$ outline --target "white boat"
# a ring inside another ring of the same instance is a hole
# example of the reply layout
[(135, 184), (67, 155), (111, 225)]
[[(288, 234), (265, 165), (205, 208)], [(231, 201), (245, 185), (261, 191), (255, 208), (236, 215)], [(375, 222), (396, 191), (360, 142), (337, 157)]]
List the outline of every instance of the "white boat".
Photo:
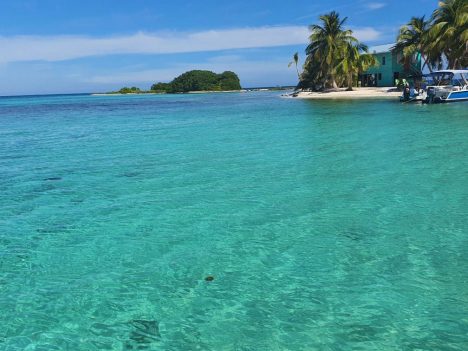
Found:
[(468, 101), (468, 70), (443, 70), (431, 73), (427, 75), (423, 76), (423, 84), (426, 85), (425, 89), (426, 96), (424, 100), (425, 103), (440, 103), (451, 102)]
[(468, 70), (442, 70), (426, 74), (422, 76), (422, 81), (418, 83), (418, 88), (406, 86), (399, 101), (406, 102), (439, 103), (465, 101), (468, 101)]

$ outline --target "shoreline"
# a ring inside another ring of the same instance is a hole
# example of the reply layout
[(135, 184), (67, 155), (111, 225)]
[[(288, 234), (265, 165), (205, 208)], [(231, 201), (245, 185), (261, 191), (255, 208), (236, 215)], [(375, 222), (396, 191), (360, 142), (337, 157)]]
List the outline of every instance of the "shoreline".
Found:
[(89, 95), (94, 96), (109, 96), (142, 95), (175, 95), (194, 94), (229, 93), (243, 93), (254, 92), (277, 91), (284, 91), (293, 90), (293, 87), (281, 88), (274, 87), (270, 88), (246, 88), (239, 90), (207, 91), (193, 91), (173, 93), (146, 92), (134, 93), (120, 93), (116, 92), (102, 93), (89, 93)]
[(293, 93), (286, 96), (294, 98), (303, 99), (347, 99), (380, 98), (396, 98), (400, 97), (402, 93), (396, 90), (396, 88), (379, 88), (353, 88), (353, 91), (347, 91), (344, 87), (336, 91), (314, 92), (306, 92), (302, 91), (297, 93)]
[(214, 93), (240, 93), (247, 92), (246, 88), (241, 90), (217, 91), (191, 91), (183, 93), (157, 93), (153, 92), (131, 93), (95, 93), (89, 94), (92, 96), (115, 96), (136, 95), (172, 95), (189, 94), (193, 94)]
[(89, 95), (94, 96), (117, 96), (134, 95), (163, 95), (163, 93), (92, 93)]
[[(235, 90), (217, 91), (191, 91), (184, 93), (174, 93), (177, 94), (195, 94), (212, 93), (239, 93), (246, 92), (245, 88), (240, 90)], [(174, 95), (173, 93), (172, 95)]]

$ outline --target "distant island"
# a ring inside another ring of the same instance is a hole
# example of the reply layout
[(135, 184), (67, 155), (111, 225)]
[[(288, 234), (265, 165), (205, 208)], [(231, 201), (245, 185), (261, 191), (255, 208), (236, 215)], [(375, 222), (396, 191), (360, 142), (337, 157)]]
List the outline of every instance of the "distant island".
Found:
[(205, 70), (193, 70), (184, 73), (168, 83), (159, 82), (152, 85), (150, 90), (142, 90), (136, 87), (124, 87), (118, 91), (107, 93), (110, 94), (169, 94), (196, 92), (211, 92), (234, 91), (242, 90), (239, 78), (236, 73), (230, 71), (226, 71), (220, 74)]
[(217, 74), (213, 72), (204, 70), (192, 70), (179, 76), (169, 83), (156, 83), (151, 88), (152, 91), (169, 93), (182, 93), (202, 91), (230, 91), (241, 90), (240, 81), (236, 73), (230, 71), (226, 71), (220, 74)]

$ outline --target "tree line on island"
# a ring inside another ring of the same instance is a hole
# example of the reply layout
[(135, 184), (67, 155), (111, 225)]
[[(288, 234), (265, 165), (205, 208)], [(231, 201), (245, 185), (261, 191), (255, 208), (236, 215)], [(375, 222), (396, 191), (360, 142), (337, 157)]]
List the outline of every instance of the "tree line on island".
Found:
[[(345, 28), (347, 18), (341, 18), (337, 12), (333, 11), (319, 17), (321, 24), (314, 24), (309, 27), (311, 33), (309, 38), (310, 42), (305, 51), (306, 57), (301, 73), (298, 69), (299, 54), (295, 53), (289, 66), (295, 64), (298, 74), (299, 82), (296, 89), (322, 90), (346, 87), (350, 90), (357, 85), (358, 75), (363, 73), (370, 68), (379, 65), (374, 55), (370, 54), (368, 47), (353, 36), (353, 31)], [(418, 55), (421, 55), (422, 69), (426, 67), (431, 71), (435, 69), (441, 69), (445, 66), (449, 69), (460, 69), (468, 66), (468, 0), (444, 0), (439, 2), (439, 6), (433, 13), (429, 20), (424, 17), (414, 17), (405, 25), (401, 27), (397, 38), (397, 42), (391, 51), (401, 54), (401, 62), (405, 68), (410, 66), (410, 62)]]
[(241, 88), (239, 77), (234, 72), (228, 71), (218, 74), (210, 71), (198, 70), (192, 70), (179, 76), (169, 83), (160, 83), (154, 84), (151, 88), (151, 90), (160, 92), (171, 93), (184, 93), (194, 91), (227, 91), (240, 90)]
[(241, 90), (240, 80), (236, 73), (230, 71), (226, 71), (220, 74), (204, 70), (192, 70), (177, 77), (168, 83), (159, 82), (152, 85), (150, 91), (145, 91), (135, 87), (125, 87), (114, 93), (125, 94), (159, 93), (164, 94), (182, 93), (206, 91), (232, 91)]

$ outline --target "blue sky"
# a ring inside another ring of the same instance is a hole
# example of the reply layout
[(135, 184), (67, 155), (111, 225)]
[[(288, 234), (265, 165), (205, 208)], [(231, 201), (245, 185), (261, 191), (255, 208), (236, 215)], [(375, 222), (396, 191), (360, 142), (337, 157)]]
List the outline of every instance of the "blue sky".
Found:
[(302, 59), (308, 35), (307, 25), (317, 22), (318, 15), (334, 10), (349, 18), (348, 24), (358, 38), (371, 46), (393, 42), (399, 27), (412, 16), (429, 15), (437, 5), (437, 0), (295, 0), (249, 0), (214, 1), (210, 0), (92, 0), (0, 0), (0, 95), (88, 92), (115, 90), (123, 86), (136, 86), (146, 89), (155, 81), (167, 81), (189, 69), (208, 69), (219, 72), (229, 70), (237, 72), (244, 87), (261, 86), (294, 85), (297, 79), (295, 70), (287, 66), (294, 52), (298, 51)]

